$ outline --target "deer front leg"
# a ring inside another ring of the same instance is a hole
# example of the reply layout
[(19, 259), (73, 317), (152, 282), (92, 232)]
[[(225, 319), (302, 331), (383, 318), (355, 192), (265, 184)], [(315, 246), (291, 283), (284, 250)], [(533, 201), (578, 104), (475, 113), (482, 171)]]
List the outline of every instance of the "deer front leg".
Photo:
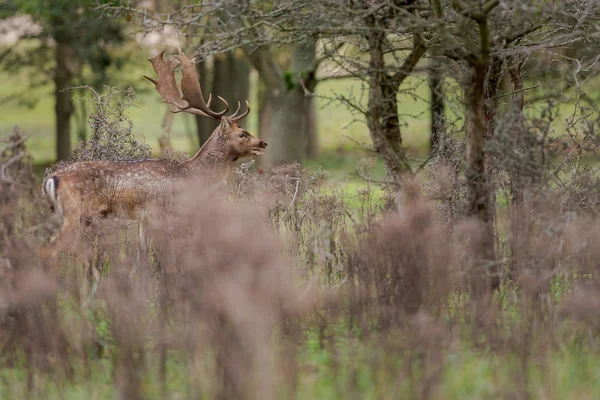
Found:
[(59, 193), (55, 193), (56, 189), (52, 184), (50, 197), (56, 212), (62, 216), (62, 226), (59, 233), (55, 237), (51, 239), (49, 244), (45, 246), (41, 249), (41, 254), (43, 259), (49, 258), (55, 262), (62, 252), (68, 249), (74, 243), (80, 228), (80, 224), (83, 211), (81, 199), (78, 199), (73, 193), (68, 190), (68, 186), (62, 186)]

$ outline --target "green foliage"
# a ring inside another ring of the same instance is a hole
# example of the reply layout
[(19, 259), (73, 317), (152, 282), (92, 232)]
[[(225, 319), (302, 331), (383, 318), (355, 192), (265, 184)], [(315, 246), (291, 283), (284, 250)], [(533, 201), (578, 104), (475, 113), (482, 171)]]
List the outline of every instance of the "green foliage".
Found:
[[(72, 1), (68, 0), (8, 0), (0, 9), (0, 16), (6, 17), (10, 15), (30, 15), (34, 21), (41, 29), (36, 35), (31, 34), (21, 39), (23, 44), (13, 49), (0, 60), (0, 68), (14, 74), (25, 69), (32, 76), (42, 76), (45, 80), (53, 75), (55, 42), (65, 43), (71, 51), (69, 63), (74, 84), (89, 84), (94, 87), (99, 87), (107, 81), (107, 70), (113, 65), (122, 66), (124, 62), (115, 55), (114, 47), (124, 43), (123, 25), (120, 20), (104, 18), (95, 9), (97, 2), (93, 0)], [(36, 87), (40, 82), (36, 79), (31, 79), (30, 88)], [(28, 90), (22, 96), (27, 97)]]
[(293, 73), (289, 71), (285, 71), (284, 74), (284, 78), (286, 85), (286, 89), (288, 92), (293, 90), (296, 86), (295, 78)]

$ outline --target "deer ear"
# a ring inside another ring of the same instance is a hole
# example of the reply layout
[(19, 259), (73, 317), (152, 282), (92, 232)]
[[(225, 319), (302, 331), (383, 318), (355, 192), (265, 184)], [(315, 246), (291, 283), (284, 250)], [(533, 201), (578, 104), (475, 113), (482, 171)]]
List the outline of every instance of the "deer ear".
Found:
[(231, 125), (228, 119), (227, 118), (223, 118), (221, 119), (220, 128), (220, 134), (222, 138), (225, 138), (229, 137), (231, 129)]

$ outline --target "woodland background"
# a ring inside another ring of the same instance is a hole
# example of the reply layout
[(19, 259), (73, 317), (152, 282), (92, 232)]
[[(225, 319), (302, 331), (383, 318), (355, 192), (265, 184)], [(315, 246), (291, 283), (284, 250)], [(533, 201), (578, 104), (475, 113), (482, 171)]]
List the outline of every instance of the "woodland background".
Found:
[[(0, 396), (14, 398), (367, 398), (597, 398), (600, 393), (600, 282), (597, 269), (600, 265), (599, 92), (599, 0), (368, 0), (208, 1), (0, 0), (0, 152), (0, 366)], [(59, 279), (46, 274), (38, 250), (58, 229), (39, 191), (45, 169), (57, 161), (167, 157), (193, 155), (217, 125), (209, 119), (171, 113), (144, 76), (154, 74), (147, 59), (165, 48), (171, 57), (179, 45), (195, 59), (204, 93), (222, 96), (231, 104), (248, 99), (253, 110), (242, 126), (269, 143), (268, 152), (251, 166), (239, 164), (229, 183), (229, 199), (207, 200), (199, 187), (179, 199), (177, 213), (151, 223), (152, 250), (143, 255), (130, 226), (108, 225), (82, 234), (75, 258), (64, 256)], [(131, 270), (146, 271), (134, 280)]]

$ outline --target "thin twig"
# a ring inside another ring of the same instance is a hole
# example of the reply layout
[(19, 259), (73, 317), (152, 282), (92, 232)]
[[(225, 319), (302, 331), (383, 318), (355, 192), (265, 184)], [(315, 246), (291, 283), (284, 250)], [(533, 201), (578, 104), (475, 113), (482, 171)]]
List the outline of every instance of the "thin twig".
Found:
[(4, 147), (0, 152), (0, 155), (5, 153), (4, 152), (7, 150), (12, 149), (19, 146), (25, 142), (29, 137), (27, 136), (22, 136), (19, 140), (12, 142)]
[(541, 86), (539, 84), (533, 86), (517, 90), (502, 94), (496, 96), (496, 99), (499, 99), (508, 96), (513, 95), (517, 93), (523, 92), (529, 90), (535, 89)]
[(355, 171), (359, 177), (370, 183), (381, 184), (390, 184), (390, 182), (388, 181), (382, 180), (378, 180), (368, 177), (360, 172), (360, 170), (356, 169), (356, 171)]
[(296, 186), (294, 194), (292, 200), (286, 210), (281, 217), (280, 220), (281, 221), (285, 220), (286, 216), (287, 218), (288, 213), (293, 205), (296, 199), (298, 193), (300, 180), (299, 178), (291, 178), (291, 180), (296, 180)]
[(294, 194), (292, 200), (289, 205), (287, 209), (289, 211), (294, 203), (295, 202), (299, 187), (300, 179), (298, 178), (292, 178), (292, 180), (296, 180), (296, 185)]
[(12, 179), (8, 174), (6, 170), (9, 166), (23, 158), (25, 154), (26, 153), (22, 152), (12, 157), (0, 167), (0, 181), (6, 182), (10, 184), (14, 183)]
[(414, 172), (413, 175), (417, 175), (429, 162), (436, 154), (437, 153), (436, 151), (432, 151), (429, 155), (419, 166)]
[(357, 140), (347, 135), (343, 134), (341, 136), (353, 142), (359, 146), (362, 149), (366, 151), (371, 152), (377, 153), (377, 151), (374, 147), (369, 145), (365, 143), (360, 142)]

